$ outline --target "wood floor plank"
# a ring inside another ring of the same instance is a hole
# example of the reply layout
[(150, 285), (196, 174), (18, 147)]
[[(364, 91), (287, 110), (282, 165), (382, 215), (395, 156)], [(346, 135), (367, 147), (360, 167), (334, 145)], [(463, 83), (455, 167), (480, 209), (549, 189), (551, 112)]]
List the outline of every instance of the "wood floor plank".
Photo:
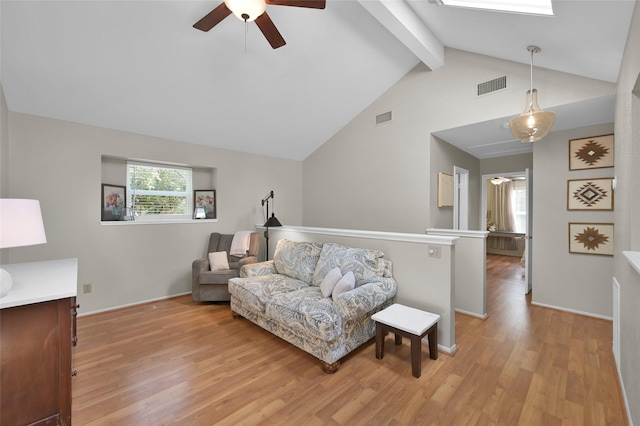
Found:
[(246, 320), (232, 318), (228, 304), (193, 304), (189, 295), (78, 318), (78, 341), (73, 360), (79, 375), (73, 379), (73, 421), (74, 425), (155, 425), (333, 425), (627, 425), (611, 348), (611, 322), (603, 320), (531, 305), (531, 295), (525, 296), (522, 271), (518, 258), (488, 254), (487, 275), (487, 300), (489, 317), (485, 320), (456, 313), (457, 353), (453, 356), (442, 355), (436, 360), (430, 359), (426, 345), (423, 349), (421, 378), (412, 377), (409, 342), (395, 346), (392, 333), (387, 336), (385, 358), (375, 359), (373, 339), (346, 357), (337, 374), (322, 373), (318, 360)]

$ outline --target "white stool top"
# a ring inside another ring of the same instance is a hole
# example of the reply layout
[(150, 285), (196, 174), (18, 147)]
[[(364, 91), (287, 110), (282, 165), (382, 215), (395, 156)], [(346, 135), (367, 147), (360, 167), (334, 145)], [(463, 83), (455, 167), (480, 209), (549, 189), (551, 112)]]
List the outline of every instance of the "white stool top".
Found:
[(376, 321), (415, 335), (421, 335), (432, 326), (440, 320), (440, 315), (423, 311), (396, 303), (385, 309), (374, 314), (371, 318)]

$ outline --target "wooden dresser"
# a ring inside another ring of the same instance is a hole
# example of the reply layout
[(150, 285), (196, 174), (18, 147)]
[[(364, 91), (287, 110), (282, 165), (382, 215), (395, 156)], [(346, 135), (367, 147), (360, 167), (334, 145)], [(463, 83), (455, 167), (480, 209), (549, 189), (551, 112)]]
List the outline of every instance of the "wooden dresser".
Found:
[(33, 425), (71, 425), (71, 382), (74, 372), (72, 362), (72, 348), (77, 343), (76, 330), (77, 259), (60, 260), (6, 265), (1, 266), (13, 277), (13, 288), (9, 294), (0, 300), (0, 424), (10, 426)]

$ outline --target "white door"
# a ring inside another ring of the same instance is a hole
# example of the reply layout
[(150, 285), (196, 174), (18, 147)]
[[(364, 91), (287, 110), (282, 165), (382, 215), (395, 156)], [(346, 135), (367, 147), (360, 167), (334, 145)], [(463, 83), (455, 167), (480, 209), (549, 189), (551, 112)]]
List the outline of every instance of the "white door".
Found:
[(533, 172), (528, 169), (525, 170), (526, 178), (526, 219), (525, 242), (525, 251), (524, 255), (525, 259), (525, 294), (531, 293), (532, 287), (532, 238), (533, 228), (532, 224), (533, 190)]
[(469, 171), (454, 165), (454, 204), (453, 208), (454, 212), (454, 223), (453, 229), (468, 230), (468, 216)]

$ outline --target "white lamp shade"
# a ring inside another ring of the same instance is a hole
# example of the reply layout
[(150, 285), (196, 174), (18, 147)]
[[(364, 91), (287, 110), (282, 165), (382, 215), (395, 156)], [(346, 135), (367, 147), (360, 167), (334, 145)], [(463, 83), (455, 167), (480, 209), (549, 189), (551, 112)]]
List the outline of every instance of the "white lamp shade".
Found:
[(0, 199), (0, 248), (7, 248), (42, 244), (47, 242), (40, 208), (40, 204), (38, 200), (23, 199)]
[(264, 0), (224, 0), (227, 8), (231, 10), (235, 16), (244, 21), (253, 21), (265, 12), (266, 8), (266, 4)]

